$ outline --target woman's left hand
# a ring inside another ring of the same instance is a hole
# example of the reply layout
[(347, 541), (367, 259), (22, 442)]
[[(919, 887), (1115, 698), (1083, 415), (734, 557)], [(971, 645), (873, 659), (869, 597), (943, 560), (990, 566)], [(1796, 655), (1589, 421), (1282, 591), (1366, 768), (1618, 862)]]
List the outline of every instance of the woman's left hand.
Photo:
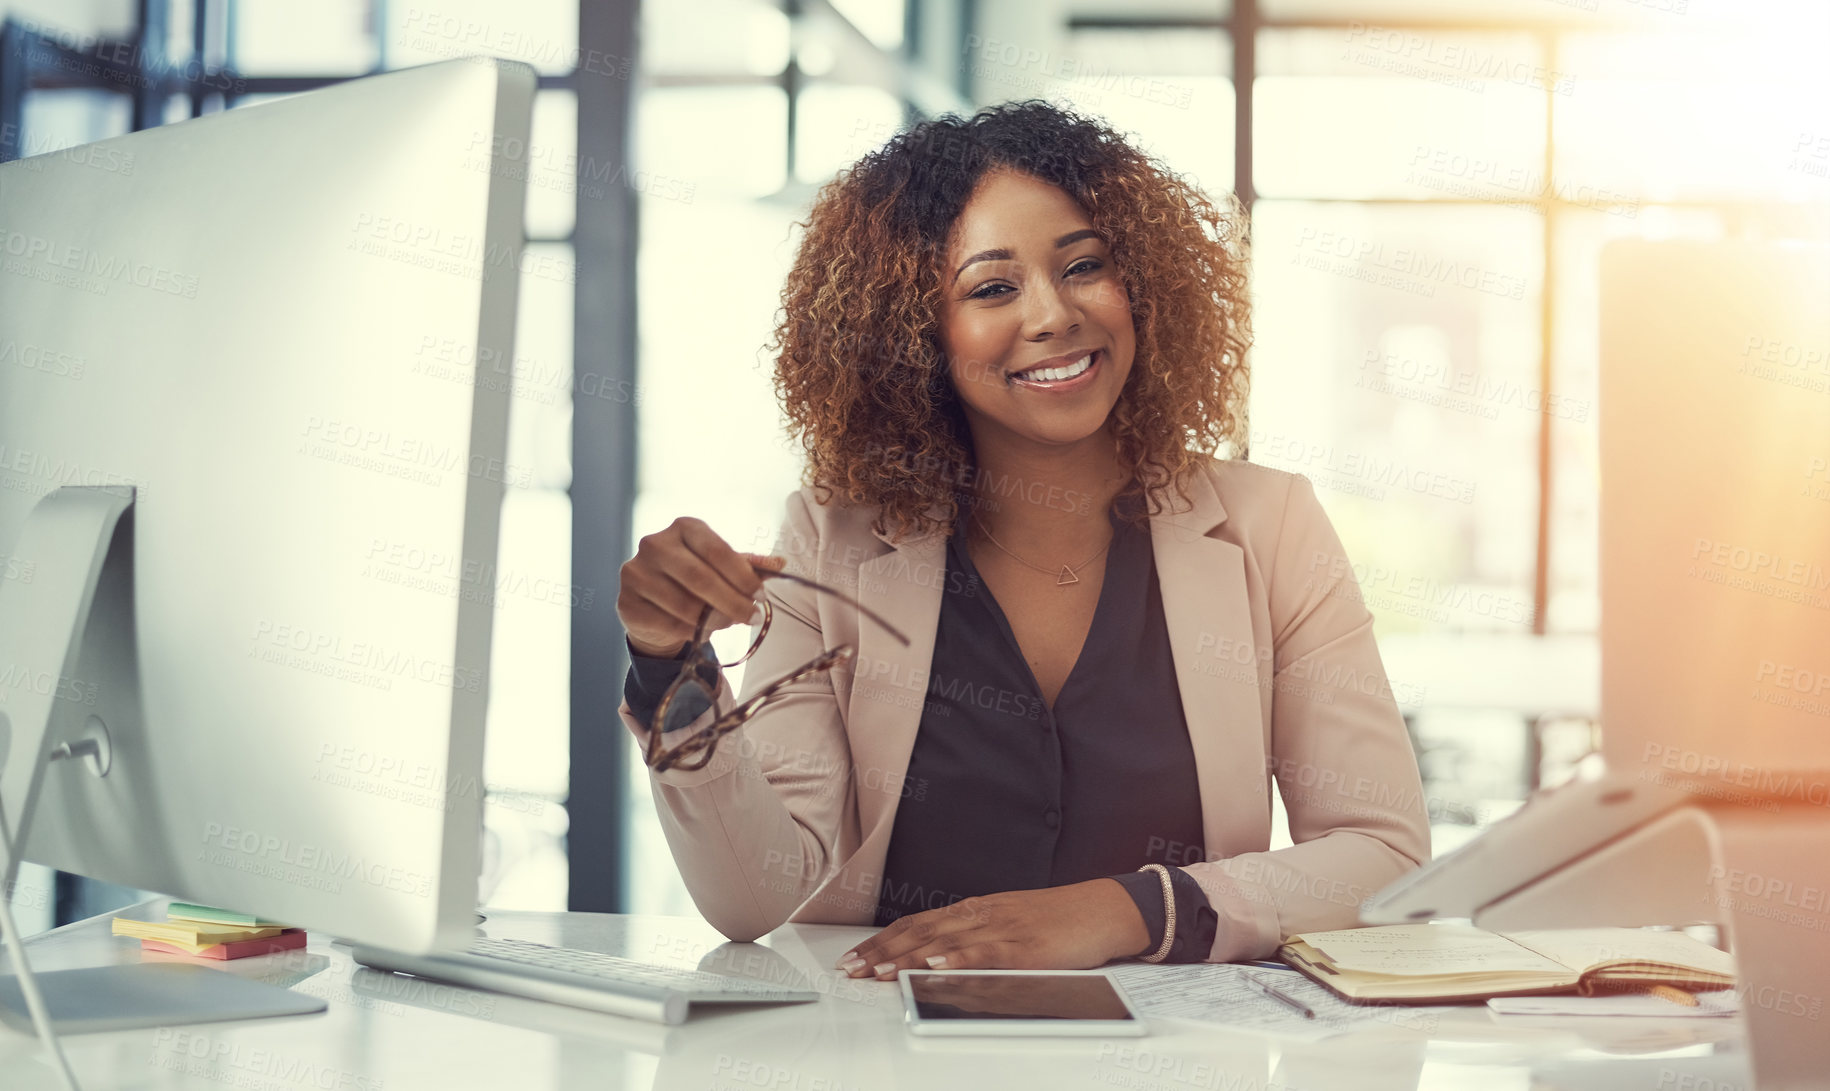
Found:
[(1113, 879), (1102, 878), (1053, 888), (1005, 892), (964, 899), (945, 907), (908, 915), (886, 927), (839, 959), (838, 967), (852, 977), (872, 977), (890, 981), (901, 969), (1086, 969), (1143, 951), (1150, 937), (1137, 906), (1123, 886)]

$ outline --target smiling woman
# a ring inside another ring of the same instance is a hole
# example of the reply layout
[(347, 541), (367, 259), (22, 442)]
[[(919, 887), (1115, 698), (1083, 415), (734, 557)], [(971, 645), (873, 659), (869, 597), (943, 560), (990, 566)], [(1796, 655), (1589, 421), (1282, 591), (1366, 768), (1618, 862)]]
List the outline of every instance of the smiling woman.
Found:
[[(1223, 210), (1098, 123), (1035, 101), (925, 123), (899, 135), (822, 189), (787, 281), (775, 344), (777, 392), (807, 457), (807, 486), (790, 497), (775, 556), (742, 555), (690, 516), (647, 538), (624, 568), (618, 603), (633, 657), (620, 716), (647, 753), (692, 745), (711, 759), (696, 767), (651, 765), (652, 788), (671, 849), (698, 908), (728, 937), (751, 940), (787, 921), (866, 924), (882, 929), (840, 960), (847, 974), (888, 978), (909, 967), (1085, 968), (1123, 957), (1189, 962), (1264, 957), (1288, 934), (1352, 924), (1360, 901), (1429, 855), (1417, 768), (1348, 562), (1306, 479), (1217, 456), (1242, 452), (1247, 321), (1242, 217), (1230, 202)], [(741, 705), (711, 658), (694, 632), (751, 617), (759, 598), (772, 607), (773, 626), (755, 645)], [(1296, 844), (1268, 851), (1273, 772)], [(691, 678), (696, 700), (660, 700)], [(763, 583), (776, 567), (802, 580)]]

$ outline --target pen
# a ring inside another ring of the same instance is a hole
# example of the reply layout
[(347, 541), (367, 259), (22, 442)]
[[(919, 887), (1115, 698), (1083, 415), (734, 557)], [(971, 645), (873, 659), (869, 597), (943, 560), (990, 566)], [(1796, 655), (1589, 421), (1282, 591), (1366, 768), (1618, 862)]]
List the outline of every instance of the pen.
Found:
[(1247, 959), (1249, 960), (1241, 960), (1239, 964), (1242, 965), (1285, 972), (1297, 972), (1295, 968), (1284, 962), (1271, 960)]
[(1264, 995), (1301, 1013), (1305, 1018), (1313, 1019), (1317, 1017), (1315, 1011), (1296, 998), (1266, 982), (1250, 971), (1243, 971), (1242, 975), (1250, 987)]

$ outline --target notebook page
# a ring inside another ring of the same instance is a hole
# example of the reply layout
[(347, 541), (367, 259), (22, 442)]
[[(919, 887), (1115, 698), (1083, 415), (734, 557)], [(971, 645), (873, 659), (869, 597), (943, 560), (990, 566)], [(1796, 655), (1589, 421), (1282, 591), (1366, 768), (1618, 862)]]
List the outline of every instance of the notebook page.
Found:
[(1492, 998), (1488, 1002), (1488, 1009), (1500, 1015), (1565, 1015), (1679, 1018), (1732, 1016), (1740, 1010), (1739, 1002), (1732, 988), (1696, 993), (1698, 1005), (1693, 1007), (1684, 1006), (1647, 993), (1633, 993), (1588, 997), (1566, 995)]
[(1464, 924), (1416, 924), (1305, 933), (1298, 937), (1327, 955), (1339, 968), (1363, 972), (1405, 976), (1428, 976), (1450, 974), (1524, 972), (1567, 974), (1566, 966), (1496, 934)]
[(1735, 971), (1735, 956), (1679, 932), (1649, 932), (1641, 928), (1557, 928), (1543, 931), (1507, 932), (1505, 937), (1579, 972), (1597, 964), (1625, 959), (1636, 962), (1667, 962), (1686, 969), (1733, 975)]

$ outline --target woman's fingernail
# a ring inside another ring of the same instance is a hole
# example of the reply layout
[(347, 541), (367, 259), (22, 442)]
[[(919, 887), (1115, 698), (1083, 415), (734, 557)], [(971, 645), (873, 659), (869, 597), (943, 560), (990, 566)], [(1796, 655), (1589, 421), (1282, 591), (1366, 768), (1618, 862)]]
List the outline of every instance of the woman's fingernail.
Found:
[(840, 956), (838, 962), (842, 964), (858, 957), (858, 952), (854, 949), (846, 952)]
[(896, 967), (893, 962), (887, 962), (876, 965), (873, 969), (875, 975), (880, 976), (894, 971)]
[(938, 969), (946, 966), (948, 961), (945, 956), (929, 956), (926, 960), (928, 966), (934, 969)]
[(841, 964), (840, 968), (848, 974), (853, 974), (866, 965), (865, 960), (861, 959), (852, 959)]
[(762, 605), (758, 603), (745, 623), (752, 626), (762, 625), (764, 617), (764, 613)]

